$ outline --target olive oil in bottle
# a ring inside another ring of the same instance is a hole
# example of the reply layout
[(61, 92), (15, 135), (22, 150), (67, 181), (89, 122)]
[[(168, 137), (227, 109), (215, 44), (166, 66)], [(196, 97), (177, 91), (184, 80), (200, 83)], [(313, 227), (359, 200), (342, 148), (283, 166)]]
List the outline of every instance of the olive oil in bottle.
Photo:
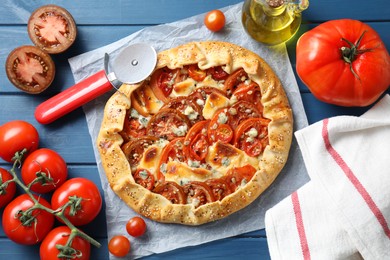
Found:
[(242, 22), (246, 31), (251, 37), (260, 42), (270, 45), (275, 45), (288, 41), (298, 30), (301, 23), (301, 14), (302, 10), (306, 9), (308, 5), (308, 0), (303, 0), (299, 3), (292, 2), (291, 0), (245, 0), (242, 11)]

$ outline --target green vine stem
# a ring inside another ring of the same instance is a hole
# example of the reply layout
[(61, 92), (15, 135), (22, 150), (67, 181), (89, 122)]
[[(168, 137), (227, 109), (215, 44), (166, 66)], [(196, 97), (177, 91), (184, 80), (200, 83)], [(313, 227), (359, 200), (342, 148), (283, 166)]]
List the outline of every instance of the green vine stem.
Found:
[(34, 203), (32, 207), (24, 211), (19, 212), (18, 216), (21, 221), (23, 225), (29, 225), (36, 220), (32, 213), (35, 210), (42, 210), (54, 215), (62, 221), (66, 225), (70, 228), (71, 232), (68, 239), (66, 245), (56, 245), (60, 252), (58, 257), (65, 258), (70, 258), (79, 257), (79, 252), (71, 247), (73, 239), (77, 236), (82, 238), (87, 241), (94, 246), (99, 248), (101, 245), (100, 243), (79, 229), (68, 220), (65, 215), (65, 211), (68, 207), (72, 213), (75, 214), (77, 210), (80, 210), (80, 204), (83, 199), (79, 197), (75, 196), (70, 197), (68, 202), (60, 208), (54, 210), (43, 205), (39, 203), (39, 199), (36, 199), (32, 192), (30, 190), (31, 185), (26, 186), (17, 176), (16, 169), (21, 167), (23, 158), (27, 151), (26, 149), (16, 153), (13, 159), (13, 167), (9, 171), (14, 178), (8, 181), (7, 180), (7, 185), (10, 182), (14, 182), (23, 189), (25, 193), (29, 196)]

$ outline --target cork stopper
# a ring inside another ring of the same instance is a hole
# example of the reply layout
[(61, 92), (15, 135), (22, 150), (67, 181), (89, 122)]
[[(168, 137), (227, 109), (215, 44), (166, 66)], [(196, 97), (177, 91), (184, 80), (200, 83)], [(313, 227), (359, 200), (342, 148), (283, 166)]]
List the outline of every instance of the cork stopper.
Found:
[(282, 6), (284, 4), (284, 0), (266, 0), (267, 3), (270, 7), (275, 8)]

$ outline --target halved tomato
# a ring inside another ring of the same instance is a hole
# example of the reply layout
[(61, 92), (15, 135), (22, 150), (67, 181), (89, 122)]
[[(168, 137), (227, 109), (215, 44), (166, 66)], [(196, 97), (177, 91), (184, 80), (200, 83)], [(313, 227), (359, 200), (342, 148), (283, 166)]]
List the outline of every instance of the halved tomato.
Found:
[(8, 79), (19, 89), (30, 94), (37, 94), (42, 92), (48, 88), (54, 79), (55, 73), (55, 64), (49, 55), (37, 47), (33, 46), (22, 46), (13, 50), (9, 55), (6, 61), (6, 71)]
[(198, 207), (207, 203), (214, 202), (215, 200), (213, 193), (211, 189), (208, 185), (203, 182), (195, 181), (191, 181), (183, 186), (184, 193), (186, 194), (187, 198), (187, 203), (191, 204), (192, 203), (196, 207)]
[(202, 161), (206, 158), (208, 151), (209, 144), (208, 142), (207, 131), (210, 120), (204, 120), (200, 121), (193, 126), (191, 128), (185, 138), (184, 145), (184, 151), (187, 157), (197, 161)]
[(75, 22), (71, 14), (65, 9), (56, 5), (45, 5), (34, 11), (30, 17), (28, 23), (28, 32), (30, 38), (34, 44), (46, 52), (51, 54), (60, 53), (68, 49), (75, 41), (77, 34), (77, 30)]
[(169, 101), (169, 96), (173, 90), (173, 86), (175, 82), (175, 77), (177, 76), (178, 70), (171, 70), (165, 67), (154, 72), (151, 77), (150, 84), (152, 90), (158, 99), (166, 103)]
[(173, 203), (174, 204), (185, 204), (186, 202), (186, 196), (182, 187), (178, 184), (174, 182), (169, 181), (163, 182), (158, 183), (154, 190), (152, 191), (163, 196)]
[(191, 98), (190, 97), (180, 96), (181, 97), (176, 97), (171, 99), (168, 103), (164, 105), (161, 109), (169, 108), (179, 110), (182, 114), (186, 115), (191, 122), (193, 124), (194, 124), (198, 121), (203, 120), (202, 111), (201, 107)]
[(147, 135), (153, 136), (166, 139), (170, 141), (177, 137), (185, 136), (188, 130), (192, 126), (188, 118), (180, 112), (174, 109), (162, 109), (157, 114), (153, 115), (149, 122), (147, 126)]
[(229, 119), (230, 119), (228, 123), (232, 128), (232, 129), (236, 129), (240, 123), (249, 118), (260, 118), (262, 117), (262, 113), (258, 111), (258, 110), (255, 105), (249, 102), (245, 101), (239, 101), (233, 105), (228, 109), (228, 113), (230, 117)]
[(146, 126), (147, 122), (144, 124), (141, 123), (141, 120), (146, 119), (145, 117), (141, 118), (140, 117), (136, 118), (132, 117), (131, 114), (131, 110), (128, 110), (126, 114), (123, 129), (120, 133), (123, 138), (124, 138), (125, 142), (127, 142), (132, 139), (141, 137), (146, 136)]
[(228, 195), (232, 193), (231, 187), (230, 186), (226, 178), (219, 178), (217, 179), (210, 179), (205, 182), (210, 188), (212, 192), (215, 199), (217, 200), (221, 200)]
[(219, 110), (214, 114), (214, 115), (210, 122), (208, 129), (208, 138), (211, 143), (215, 142), (220, 141), (224, 143), (228, 143), (232, 140), (233, 136), (233, 130), (229, 124), (229, 123), (232, 119), (232, 115), (228, 112), (228, 109), (224, 108)]
[(262, 118), (251, 118), (244, 121), (239, 125), (235, 131), (234, 145), (238, 148), (244, 151), (248, 155), (254, 157), (259, 156), (263, 151), (269, 141), (268, 138), (268, 125), (270, 120)]

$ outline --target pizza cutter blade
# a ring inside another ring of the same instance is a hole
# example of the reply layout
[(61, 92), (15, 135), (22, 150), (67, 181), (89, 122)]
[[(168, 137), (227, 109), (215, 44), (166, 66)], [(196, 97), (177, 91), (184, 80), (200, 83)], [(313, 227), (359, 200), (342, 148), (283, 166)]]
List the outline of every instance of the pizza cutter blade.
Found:
[(104, 58), (104, 69), (78, 83), (40, 104), (35, 111), (35, 117), (38, 122), (42, 124), (47, 124), (52, 122), (74, 110), (79, 107), (109, 91), (113, 88), (118, 89), (123, 83), (130, 84), (139, 83), (148, 77), (153, 71), (157, 62), (157, 53), (153, 47), (144, 43), (137, 43), (128, 46), (121, 51), (110, 66), (109, 57), (107, 53)]

